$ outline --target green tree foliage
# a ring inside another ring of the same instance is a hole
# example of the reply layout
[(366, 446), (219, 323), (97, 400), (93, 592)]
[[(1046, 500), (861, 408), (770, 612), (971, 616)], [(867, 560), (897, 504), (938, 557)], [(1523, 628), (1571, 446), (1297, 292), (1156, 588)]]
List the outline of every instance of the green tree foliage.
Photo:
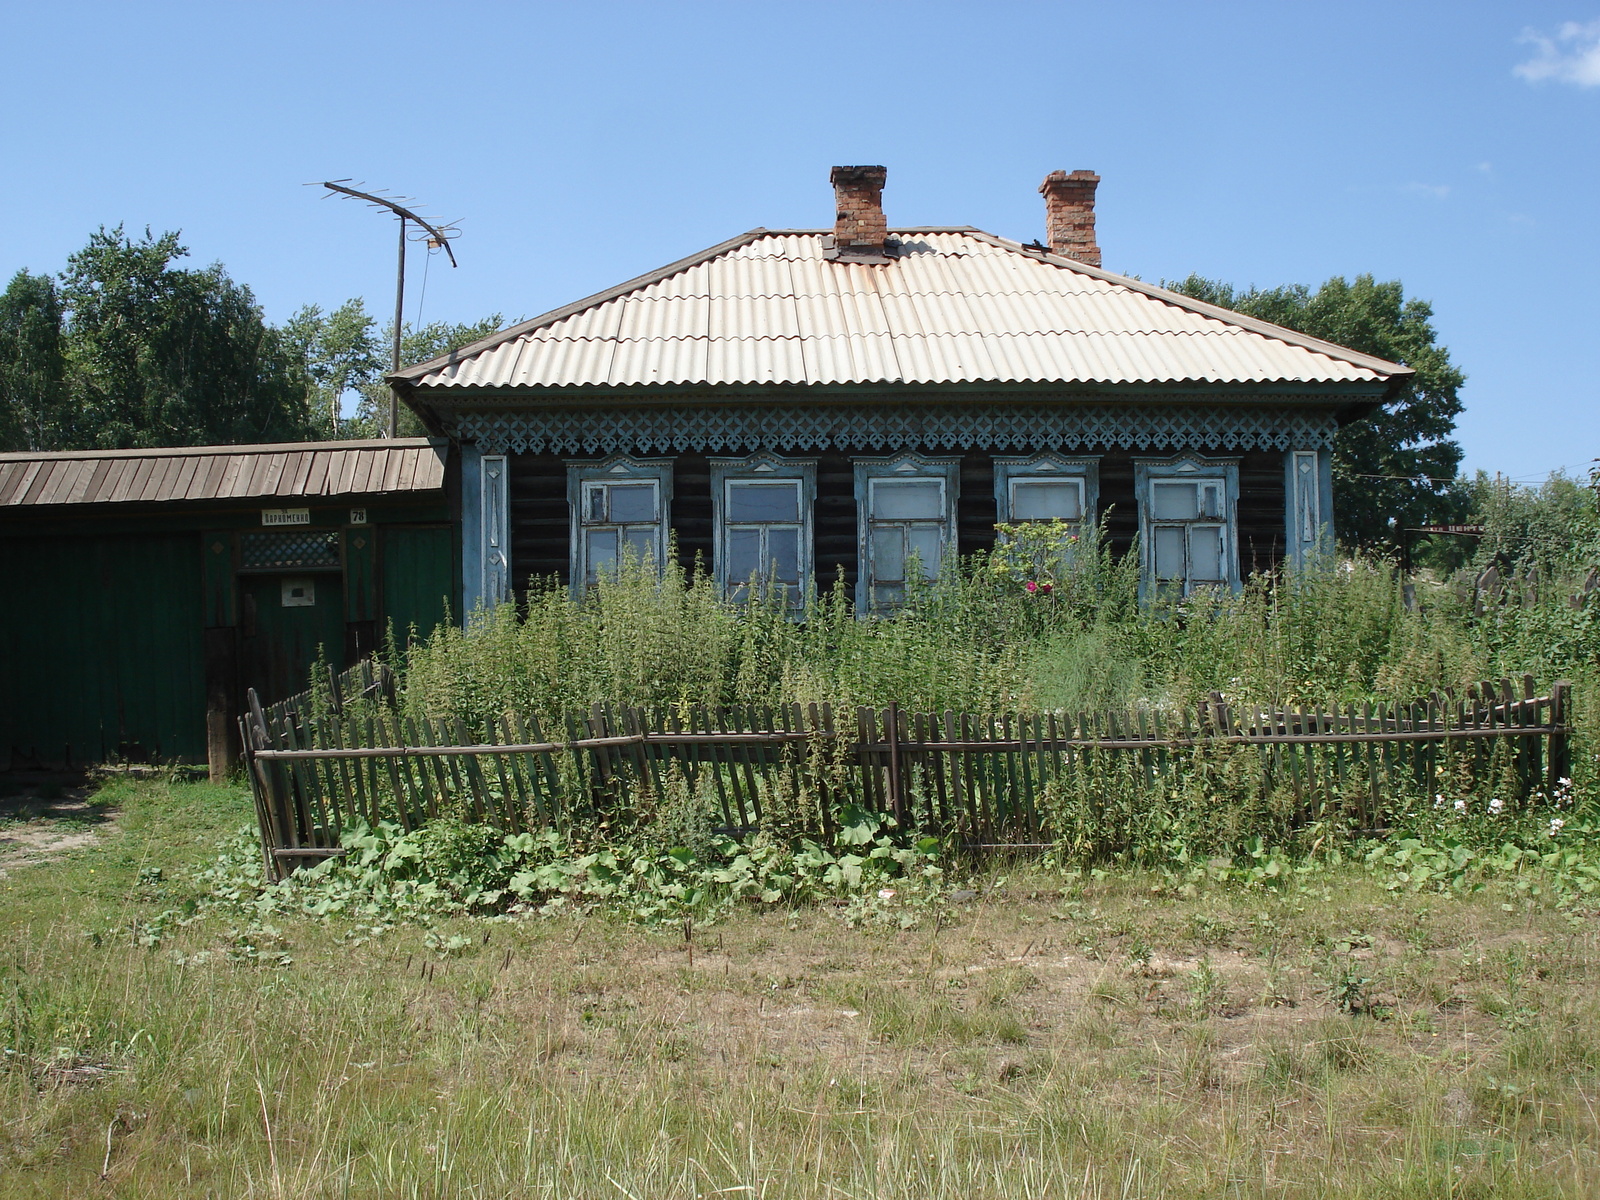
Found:
[(187, 254), (174, 232), (133, 240), (120, 227), (95, 233), (85, 248), (69, 258), (60, 291), (67, 312), (66, 343), (70, 387), (79, 425), (74, 442), (100, 448), (264, 442), (300, 439), (311, 433), (305, 366), (277, 330), (267, 325), (249, 289), (231, 280), (219, 263), (193, 271), (172, 265)]
[(61, 300), (52, 277), (19, 271), (0, 298), (0, 450), (23, 450), (47, 448), (71, 442), (74, 423), (72, 406), (68, 403)]
[[(422, 363), (486, 337), (502, 328), (503, 316), (496, 313), (474, 323), (433, 322), (417, 327), (406, 325), (402, 331), (401, 360), (404, 365)], [(379, 371), (358, 386), (361, 396), (355, 417), (348, 422), (349, 436), (364, 437), (382, 437), (387, 427), (391, 390)], [(398, 436), (419, 436), (427, 433), (415, 413), (402, 404), (399, 410)], [(381, 346), (392, 346), (393, 326), (392, 321), (383, 332)]]
[(283, 328), (284, 336), (302, 360), (311, 386), (309, 401), (313, 422), (320, 436), (337, 437), (367, 436), (342, 415), (342, 399), (350, 392), (375, 381), (388, 363), (377, 335), (375, 320), (369, 315), (361, 298), (352, 299), (327, 314), (317, 305), (307, 305), (296, 312)]
[(1475, 565), (1481, 568), (1492, 563), (1518, 572), (1536, 567), (1541, 573), (1583, 572), (1600, 562), (1600, 518), (1594, 486), (1557, 473), (1538, 485), (1522, 485), (1481, 471), (1464, 487), (1470, 499), (1472, 520), (1484, 527), (1484, 536), (1479, 539)]
[[(47, 450), (270, 442), (311, 438), (383, 436), (387, 425), (391, 329), (381, 333), (359, 297), (326, 312), (316, 304), (302, 307), (280, 329), (267, 324), (249, 289), (233, 281), (219, 264), (192, 270), (174, 264), (188, 253), (175, 232), (131, 238), (120, 227), (98, 230), (58, 279), (19, 271), (0, 298), (0, 450)], [(474, 323), (435, 322), (403, 331), (402, 358), (406, 364), (423, 361), (489, 335), (502, 324), (499, 314)], [(423, 432), (413, 412), (401, 409), (401, 435)], [(358, 403), (353, 418), (342, 414), (352, 394)]]
[(1371, 275), (1332, 278), (1315, 291), (1301, 285), (1239, 291), (1229, 285), (1193, 275), (1168, 287), (1183, 294), (1362, 352), (1411, 366), (1416, 374), (1381, 410), (1340, 430), (1335, 451), (1335, 525), (1342, 542), (1391, 554), (1398, 549), (1403, 528), (1462, 520), (1469, 502), (1465, 490), (1454, 483), (1462, 449), (1450, 436), (1462, 406), (1457, 394), (1466, 376), (1451, 363), (1447, 349), (1437, 344), (1429, 302), (1404, 296), (1400, 281), (1376, 282)]

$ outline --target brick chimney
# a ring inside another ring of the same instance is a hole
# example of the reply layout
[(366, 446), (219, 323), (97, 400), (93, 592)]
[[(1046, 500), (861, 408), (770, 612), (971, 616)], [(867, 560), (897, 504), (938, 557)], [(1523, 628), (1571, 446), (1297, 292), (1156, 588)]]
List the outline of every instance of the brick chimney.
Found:
[(882, 191), (886, 178), (886, 168), (882, 166), (833, 166), (830, 176), (836, 195), (836, 220), (834, 228), (834, 249), (839, 257), (883, 261), (886, 255), (887, 224), (882, 207)]
[(1045, 196), (1047, 241), (1052, 253), (1097, 267), (1101, 267), (1101, 252), (1096, 240), (1094, 207), (1096, 190), (1100, 177), (1090, 170), (1076, 170), (1070, 173), (1058, 170), (1048, 175), (1038, 189)]

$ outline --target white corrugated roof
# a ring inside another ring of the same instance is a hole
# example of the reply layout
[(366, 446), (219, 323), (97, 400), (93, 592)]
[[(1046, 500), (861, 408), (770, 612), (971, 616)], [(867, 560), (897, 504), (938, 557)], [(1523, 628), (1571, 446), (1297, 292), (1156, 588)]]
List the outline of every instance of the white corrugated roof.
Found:
[(1178, 383), (1374, 383), (1409, 373), (1408, 369), (975, 230), (898, 230), (899, 257), (876, 265), (829, 260), (830, 238), (822, 231), (755, 231), (655, 273), (521, 324), (446, 357), (398, 373), (411, 386), (510, 389), (649, 386), (1004, 383), (1145, 384)]

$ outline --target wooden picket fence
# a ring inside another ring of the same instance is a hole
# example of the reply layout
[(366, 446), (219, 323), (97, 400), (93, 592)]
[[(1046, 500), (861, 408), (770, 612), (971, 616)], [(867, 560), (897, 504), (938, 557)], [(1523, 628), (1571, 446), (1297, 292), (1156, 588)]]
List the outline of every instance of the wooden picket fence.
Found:
[(1511, 802), (1568, 775), (1569, 685), (1560, 682), (1538, 697), (1532, 679), (1479, 683), (1460, 695), (1444, 691), (1409, 703), (1281, 707), (1242, 706), (1214, 695), (1195, 710), (981, 715), (859, 708), (845, 718), (828, 705), (697, 707), (667, 713), (597, 705), (586, 714), (570, 714), (554, 735), (535, 719), (509, 716), (473, 729), (461, 721), (417, 718), (393, 707), (390, 677), (369, 663), (347, 672), (326, 687), (264, 708), (254, 698), (240, 724), (266, 859), (275, 874), (340, 853), (340, 833), (353, 823), (389, 820), (408, 830), (441, 815), (490, 824), (511, 834), (546, 827), (624, 827), (641, 805), (672, 793), (702, 797), (723, 831), (738, 836), (762, 826), (776, 805), (788, 824), (825, 838), (840, 807), (850, 802), (973, 848), (1045, 848), (1054, 842), (1045, 793), (1113, 763), (1135, 787), (1162, 788), (1202, 758), (1242, 747), (1256, 747), (1264, 788), (1292, 791), (1301, 822), (1338, 812), (1366, 829), (1382, 830), (1384, 797), (1405, 790), (1432, 796), (1446, 770), (1484, 776), (1491, 766), (1516, 783)]

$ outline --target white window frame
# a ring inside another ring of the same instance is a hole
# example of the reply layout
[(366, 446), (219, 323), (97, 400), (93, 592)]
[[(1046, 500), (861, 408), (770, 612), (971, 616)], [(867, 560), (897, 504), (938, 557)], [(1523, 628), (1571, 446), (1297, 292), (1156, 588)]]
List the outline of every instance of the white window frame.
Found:
[[(789, 608), (802, 609), (813, 585), (814, 544), (814, 516), (817, 460), (785, 458), (763, 452), (739, 458), (709, 457), (713, 510), (713, 574), (724, 597), (741, 600), (747, 597), (740, 595), (750, 581), (727, 578), (729, 562), (728, 534), (730, 530), (756, 528), (765, 533), (774, 528), (795, 528), (797, 533), (799, 582), (793, 594), (787, 597)], [(731, 490), (741, 485), (793, 481), (798, 491), (798, 520), (794, 522), (733, 522), (728, 517)]]
[[(658, 570), (664, 567), (668, 553), (673, 473), (673, 459), (637, 459), (617, 454), (598, 463), (592, 460), (568, 461), (569, 545), (569, 581), (574, 596), (581, 597), (590, 585), (585, 532), (597, 528), (616, 528), (619, 532), (618, 554), (621, 554), (621, 531), (653, 524), (652, 550)], [(637, 483), (652, 482), (656, 487), (655, 521), (596, 522), (588, 519), (590, 493), (608, 483)]]
[[(1236, 592), (1241, 586), (1237, 537), (1237, 510), (1239, 491), (1239, 459), (1183, 454), (1168, 458), (1134, 458), (1135, 487), (1138, 504), (1141, 557), (1141, 597), (1164, 595), (1175, 598), (1190, 596), (1202, 588), (1220, 584)], [(1206, 512), (1205, 489), (1200, 492), (1199, 515), (1190, 519), (1157, 519), (1154, 515), (1155, 488), (1161, 483), (1190, 482), (1214, 484), (1215, 513)], [(1156, 530), (1177, 527), (1184, 528), (1185, 574), (1177, 588), (1163, 588), (1156, 574)], [(1219, 528), (1222, 579), (1197, 581), (1190, 572), (1188, 561), (1196, 530)]]
[[(907, 527), (937, 524), (941, 535), (940, 563), (933, 567), (935, 579), (946, 557), (958, 551), (957, 505), (959, 500), (960, 458), (935, 458), (912, 453), (884, 457), (861, 457), (853, 459), (855, 478), (855, 497), (858, 519), (858, 543), (856, 603), (859, 612), (865, 613), (896, 608), (900, 601), (880, 601), (876, 595), (874, 542), (880, 531), (895, 530), (895, 536), (903, 536)], [(871, 514), (875, 490), (881, 484), (907, 480), (934, 480), (941, 486), (941, 515), (935, 519), (874, 520)]]

